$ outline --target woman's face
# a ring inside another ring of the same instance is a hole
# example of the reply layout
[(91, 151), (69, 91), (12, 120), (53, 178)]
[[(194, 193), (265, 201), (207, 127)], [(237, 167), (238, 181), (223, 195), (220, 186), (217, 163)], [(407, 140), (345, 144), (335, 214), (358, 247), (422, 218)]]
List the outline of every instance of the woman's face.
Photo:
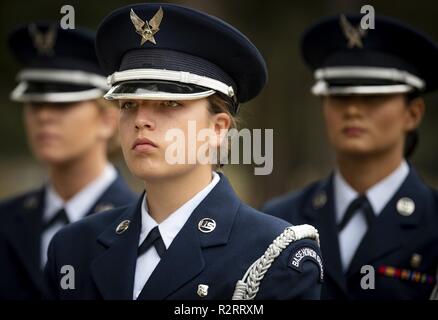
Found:
[(399, 148), (402, 153), (404, 145), (405, 137), (407, 132), (416, 128), (421, 120), (424, 110), (423, 99), (416, 99), (412, 102), (407, 102), (405, 96), (401, 94), (394, 94), (396, 95), (331, 96), (323, 98), (323, 110), (329, 141), (338, 154), (357, 155), (369, 155), (383, 153), (394, 148)]
[[(209, 129), (214, 131), (220, 128), (228, 128), (227, 115), (223, 113), (212, 115), (209, 110), (209, 103), (207, 99), (188, 101), (164, 101), (142, 100), (119, 100), (121, 111), (119, 125), (120, 139), (124, 156), (128, 167), (133, 174), (143, 180), (160, 179), (184, 174), (200, 166), (194, 158), (189, 163), (189, 148), (199, 150), (201, 145), (207, 141), (198, 141), (193, 133), (197, 135), (201, 129)], [(183, 161), (176, 164), (171, 162), (166, 151), (172, 146), (179, 145), (179, 151), (183, 150), (183, 154), (179, 153), (179, 156), (183, 156)], [(178, 140), (168, 134), (176, 130), (182, 134), (182, 139)]]
[(116, 129), (116, 117), (109, 116), (109, 110), (105, 111), (97, 105), (97, 101), (84, 101), (75, 103), (31, 103), (25, 104), (24, 111), (24, 117), (28, 140), (34, 155), (40, 160), (50, 165), (57, 165), (73, 161), (86, 155), (99, 145), (106, 144), (107, 140), (111, 137)]

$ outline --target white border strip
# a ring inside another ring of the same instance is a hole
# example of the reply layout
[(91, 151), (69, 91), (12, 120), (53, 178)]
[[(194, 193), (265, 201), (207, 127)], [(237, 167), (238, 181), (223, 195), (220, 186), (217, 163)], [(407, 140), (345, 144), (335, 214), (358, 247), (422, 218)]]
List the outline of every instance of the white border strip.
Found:
[(202, 86), (222, 93), (230, 97), (234, 97), (235, 94), (233, 88), (222, 82), (214, 79), (186, 72), (178, 71), (155, 69), (134, 69), (114, 73), (108, 77), (108, 83), (112, 85), (118, 82), (134, 80), (155, 80), (172, 81)]
[(83, 71), (71, 70), (40, 69), (25, 69), (18, 73), (17, 78), (18, 81), (49, 81), (65, 83), (81, 85), (90, 85), (104, 90), (108, 90), (109, 88), (107, 81), (105, 77), (97, 74)]
[(132, 100), (138, 99), (149, 100), (193, 100), (205, 98), (211, 96), (216, 92), (213, 90), (208, 90), (204, 92), (188, 94), (182, 94), (162, 92), (155, 92), (139, 94), (137, 93), (111, 93), (115, 90), (112, 89), (118, 86), (112, 88), (109, 92), (104, 95), (104, 98), (108, 100), (117, 100), (121, 99)]
[(88, 90), (73, 92), (68, 92), (40, 93), (36, 93), (28, 94), (24, 93), (27, 88), (27, 82), (21, 82), (12, 92), (10, 95), (10, 99), (17, 102), (38, 102), (59, 103), (76, 102), (97, 99), (103, 97), (104, 91), (100, 89), (96, 88)]
[(315, 96), (336, 95), (361, 94), (361, 95), (372, 94), (386, 94), (407, 93), (413, 91), (414, 89), (412, 86), (403, 84), (395, 85), (386, 85), (364, 86), (347, 86), (329, 87), (325, 81), (320, 80), (312, 87), (311, 91)]
[(345, 78), (360, 79), (366, 78), (373, 79), (377, 79), (390, 80), (396, 82), (401, 82), (411, 86), (420, 90), (424, 89), (426, 83), (422, 79), (408, 72), (392, 68), (366, 67), (329, 67), (327, 68), (317, 69), (314, 74), (316, 80), (339, 79)]

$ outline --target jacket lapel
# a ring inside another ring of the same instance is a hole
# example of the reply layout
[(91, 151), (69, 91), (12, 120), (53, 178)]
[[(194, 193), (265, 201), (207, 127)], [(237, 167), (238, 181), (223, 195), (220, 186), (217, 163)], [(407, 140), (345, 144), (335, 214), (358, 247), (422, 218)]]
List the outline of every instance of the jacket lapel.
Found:
[[(91, 268), (91, 273), (99, 291), (104, 299), (112, 300), (116, 299), (131, 300), (133, 293), (133, 286), (137, 255), (138, 241), (141, 228), (141, 205), (143, 196), (141, 196), (137, 204), (129, 207), (117, 218), (115, 222), (102, 233), (96, 240), (103, 245), (105, 249), (92, 263)], [(123, 232), (116, 233), (117, 227), (125, 220), (129, 220), (129, 227)]]
[(304, 213), (307, 221), (315, 226), (319, 232), (320, 238), (321, 250), (323, 258), (325, 272), (326, 276), (330, 277), (342, 291), (346, 293), (346, 282), (341, 263), (337, 229), (335, 219), (335, 205), (333, 181), (333, 175), (322, 182), (311, 196), (311, 198), (306, 203), (306, 207)]
[[(419, 223), (424, 211), (429, 191), (412, 167), (410, 167), (410, 173), (397, 192), (391, 199), (380, 214), (374, 221), (363, 238), (350, 265), (347, 275), (349, 276), (359, 272), (363, 265), (371, 264), (375, 260), (399, 248), (407, 237), (406, 230), (415, 228)], [(411, 215), (405, 216), (399, 213), (397, 209), (397, 204), (401, 198), (410, 198), (415, 204), (415, 210)]]
[(136, 196), (130, 190), (126, 183), (123, 179), (121, 175), (118, 174), (116, 179), (105, 191), (96, 201), (89, 211), (87, 212), (86, 216), (115, 208), (116, 207), (129, 203), (129, 202), (132, 197), (132, 203), (134, 204), (136, 200)]
[[(241, 203), (230, 186), (225, 176), (220, 173), (220, 181), (193, 212), (188, 220), (171, 244), (162, 260), (159, 263), (144, 287), (139, 297), (140, 300), (158, 300), (165, 299), (182, 287), (188, 282), (201, 273), (205, 266), (203, 251), (210, 247), (222, 245), (226, 245), (231, 231), (238, 208)], [(203, 233), (198, 228), (199, 222), (205, 218), (213, 219), (216, 223), (216, 227), (211, 233)]]
[(44, 199), (45, 189), (42, 188), (36, 192), (32, 193), (25, 198), (22, 207), (20, 206), (16, 213), (12, 218), (12, 225), (5, 231), (10, 243), (14, 249), (18, 257), (32, 281), (37, 288), (41, 288), (42, 269), (40, 264), (41, 259), (40, 254), (41, 250), (40, 245), (42, 223), (41, 223), (44, 204)]

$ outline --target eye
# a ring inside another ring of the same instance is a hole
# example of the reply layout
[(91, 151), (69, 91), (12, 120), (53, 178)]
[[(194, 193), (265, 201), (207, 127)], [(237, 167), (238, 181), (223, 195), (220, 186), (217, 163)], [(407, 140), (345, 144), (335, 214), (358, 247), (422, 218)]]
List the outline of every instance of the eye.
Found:
[(380, 95), (371, 95), (369, 96), (365, 96), (363, 99), (363, 100), (366, 104), (373, 105), (379, 104), (385, 102), (388, 97)]
[(138, 105), (138, 103), (133, 101), (126, 101), (122, 103), (120, 107), (123, 110), (129, 110), (137, 107)]
[(347, 95), (348, 96), (338, 95), (332, 95), (334, 96), (330, 96), (330, 100), (335, 103), (338, 104), (343, 104), (348, 103), (351, 98), (351, 97)]
[(177, 108), (183, 105), (180, 102), (172, 100), (162, 101), (162, 106), (169, 108)]

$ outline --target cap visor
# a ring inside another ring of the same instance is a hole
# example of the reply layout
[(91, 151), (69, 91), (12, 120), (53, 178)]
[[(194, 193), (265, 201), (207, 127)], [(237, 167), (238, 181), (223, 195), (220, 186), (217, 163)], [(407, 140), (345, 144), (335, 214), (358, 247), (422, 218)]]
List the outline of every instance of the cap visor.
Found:
[(214, 94), (216, 91), (199, 86), (190, 84), (185, 84), (167, 81), (145, 80), (140, 81), (127, 81), (116, 84), (106, 93), (104, 97), (109, 100), (118, 99), (131, 99), (154, 100), (193, 100), (205, 98)]

